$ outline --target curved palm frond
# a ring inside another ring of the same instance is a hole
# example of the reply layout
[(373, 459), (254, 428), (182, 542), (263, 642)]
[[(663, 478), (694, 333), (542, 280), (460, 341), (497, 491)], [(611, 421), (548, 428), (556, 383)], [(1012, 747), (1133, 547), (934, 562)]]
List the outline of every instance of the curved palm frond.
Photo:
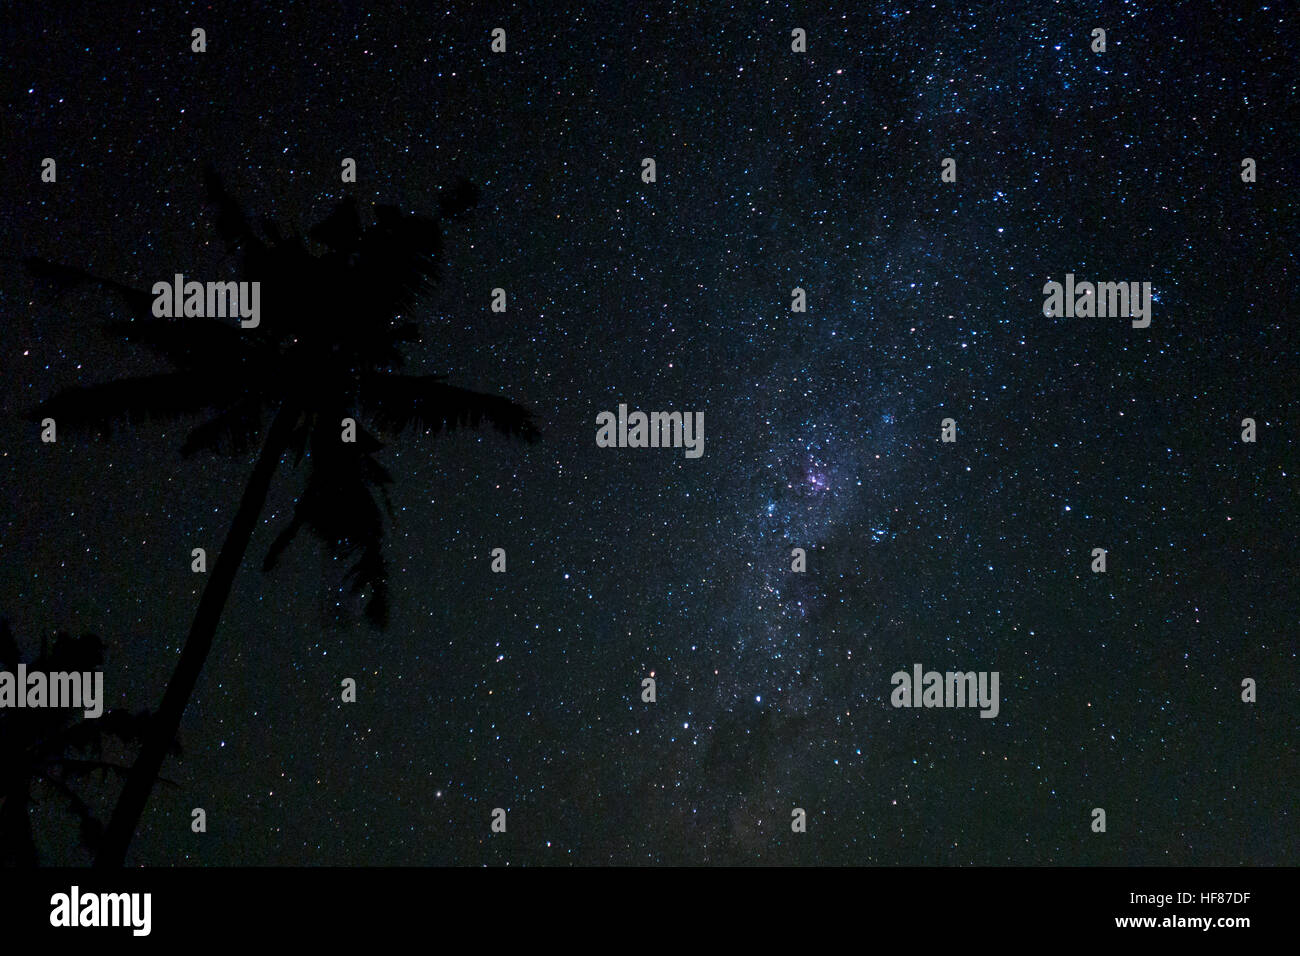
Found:
[(226, 404), (230, 396), (231, 383), (218, 377), (200, 376), (191, 371), (136, 377), (88, 386), (77, 386), (62, 390), (38, 406), (29, 416), (36, 422), (46, 417), (53, 418), (58, 426), (78, 430), (94, 430), (105, 436), (111, 435), (115, 424), (130, 424), (151, 420), (176, 420)]
[(238, 252), (248, 255), (264, 250), (266, 245), (255, 233), (234, 197), (227, 191), (221, 178), (214, 167), (209, 163), (204, 165), (204, 178), (207, 197), (215, 212), (215, 227), (218, 234), (225, 242), (228, 252)]
[(478, 427), (484, 420), (501, 433), (528, 441), (535, 441), (541, 435), (531, 412), (522, 405), (500, 396), (481, 393), (446, 384), (445, 376), (409, 376), (390, 374), (365, 377), (362, 381), (359, 393), (362, 409), (369, 419), (381, 429), (399, 432), (411, 427), (425, 428), (434, 433), (459, 427)]
[(387, 582), (387, 563), (377, 542), (364, 546), (357, 561), (347, 573), (345, 580), (351, 579), (351, 592), (358, 595), (368, 588), (372, 595), (365, 606), (365, 615), (372, 625), (379, 628), (386, 628), (389, 620), (389, 602)]
[(301, 508), (295, 507), (294, 514), (272, 543), (262, 563), (262, 572), (269, 572), (275, 569), (283, 552), (295, 538), (304, 525), (306, 520)]
[(146, 315), (151, 314), (153, 295), (114, 280), (98, 276), (86, 270), (53, 262), (34, 256), (28, 256), (22, 260), (30, 275), (38, 281), (50, 284), (60, 291), (68, 291), (89, 284), (96, 284), (116, 294), (134, 314)]

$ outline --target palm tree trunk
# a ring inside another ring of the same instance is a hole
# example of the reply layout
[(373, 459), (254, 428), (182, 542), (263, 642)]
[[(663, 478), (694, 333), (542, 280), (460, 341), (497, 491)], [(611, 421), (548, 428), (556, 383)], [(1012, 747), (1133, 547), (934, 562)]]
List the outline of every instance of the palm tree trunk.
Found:
[(94, 864), (98, 868), (121, 868), (166, 754), (176, 736), (184, 712), (206, 660), (237, 571), (243, 560), (258, 518), (264, 506), (272, 478), (286, 449), (298, 414), (287, 405), (276, 413), (226, 538), (202, 594), (191, 629), (174, 672), (127, 779), (103, 837)]

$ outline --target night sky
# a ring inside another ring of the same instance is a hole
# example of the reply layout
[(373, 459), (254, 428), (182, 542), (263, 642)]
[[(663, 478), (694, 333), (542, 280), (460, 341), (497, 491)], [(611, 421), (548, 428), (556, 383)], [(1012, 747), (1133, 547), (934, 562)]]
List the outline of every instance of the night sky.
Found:
[[(148, 289), (159, 279), (236, 279), (205, 199), (202, 170), (210, 162), (249, 215), (303, 234), (345, 196), (432, 215), (439, 190), (466, 176), (483, 190), (475, 211), (447, 225), (444, 281), (411, 317), (423, 323), (406, 368), (526, 404), (543, 434), (530, 445), (484, 430), (395, 436), (380, 457), (393, 474), (388, 629), (371, 628), (318, 543), (304, 534), (268, 574), (259, 565), (300, 490), (305, 469), (284, 460), (179, 737), (129, 857), (136, 864), (1293, 864), (1297, 862), (1297, 444), (1297, 19), (1281, 2), (1226, 18), (1217, 4), (1034, 2), (986, 4), (823, 3), (465, 4), (92, 5), (4, 5), (5, 136), (0, 141), (0, 610), (29, 652), (56, 628), (103, 637), (106, 707), (156, 708), (206, 580), (189, 570), (192, 547), (218, 551), (256, 455), (180, 457), (192, 420), (42, 442), (31, 409), (60, 389), (166, 370), (157, 356), (100, 334), (123, 308), (97, 288), (52, 294), (15, 260), (33, 254)], [(1000, 672), (1000, 711), (892, 708), (890, 674), (924, 668)], [(596, 415), (619, 407), (705, 412), (705, 451), (596, 447)], [(1043, 285), (1065, 277), (1153, 284), (1150, 328), (1119, 318), (1045, 318)], [(32, 818), (43, 863), (88, 863), (65, 803), (45, 792)], [(118, 788), (111, 780), (80, 788), (106, 820)], [(190, 832), (191, 808), (207, 810), (208, 833)], [(357, 184), (339, 182), (343, 157), (357, 160)], [(791, 808), (807, 809), (807, 833), (791, 833)], [(491, 574), (489, 551), (506, 549), (507, 573)], [(489, 832), (494, 807), (508, 810), (507, 833)], [(654, 673), (658, 701), (642, 703), (641, 680)], [(57, 159), (57, 183), (39, 181), (45, 156)], [(206, 30), (207, 53), (190, 52), (192, 28)], [(489, 310), (494, 287), (507, 290), (508, 312)], [(957, 159), (957, 182), (940, 181), (943, 158)], [(490, 51), (492, 28), (506, 29), (507, 52)], [(790, 571), (795, 547), (807, 549), (807, 573)], [(791, 51), (793, 28), (807, 30), (807, 53)], [(1106, 573), (1089, 569), (1096, 547), (1108, 549)], [(358, 681), (358, 702), (340, 701), (346, 677)], [(1258, 442), (1240, 440), (1245, 417), (1257, 420)], [(1241, 701), (1245, 677), (1258, 681), (1258, 702)]]

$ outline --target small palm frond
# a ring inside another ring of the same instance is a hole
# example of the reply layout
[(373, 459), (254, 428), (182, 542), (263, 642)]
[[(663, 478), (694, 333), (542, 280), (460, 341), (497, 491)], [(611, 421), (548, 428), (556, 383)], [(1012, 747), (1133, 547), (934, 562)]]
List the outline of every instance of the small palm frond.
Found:
[(262, 565), (263, 572), (269, 572), (274, 570), (283, 552), (296, 537), (303, 525), (305, 520), (299, 508), (295, 508), (295, 513), (288, 524), (279, 533), (268, 550)]
[(345, 576), (345, 580), (352, 580), (350, 591), (354, 594), (359, 594), (369, 588), (371, 596), (365, 606), (365, 613), (372, 626), (382, 629), (388, 626), (389, 604), (387, 584), (387, 565), (378, 541), (372, 541), (362, 548), (360, 556)]
[(257, 236), (233, 196), (227, 191), (221, 178), (211, 164), (205, 164), (204, 176), (208, 199), (215, 211), (215, 228), (220, 238), (226, 243), (227, 251), (248, 254), (265, 249), (265, 243)]

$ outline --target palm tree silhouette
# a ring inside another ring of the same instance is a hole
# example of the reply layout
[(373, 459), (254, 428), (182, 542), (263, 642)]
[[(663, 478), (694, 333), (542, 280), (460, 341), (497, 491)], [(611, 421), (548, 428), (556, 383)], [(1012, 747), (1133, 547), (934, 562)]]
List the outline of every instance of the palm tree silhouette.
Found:
[[(79, 711), (53, 708), (4, 709), (0, 719), (0, 866), (35, 867), (39, 861), (29, 811), (41, 788), (59, 795), (79, 820), (81, 845), (93, 851), (98, 845), (103, 827), (86, 801), (72, 786), (75, 782), (94, 773), (125, 776), (129, 768), (103, 759), (103, 746), (110, 737), (129, 746), (140, 742), (152, 717), (146, 712), (134, 714), (119, 708), (92, 719), (83, 717)], [(29, 672), (81, 672), (97, 670), (103, 659), (103, 644), (97, 636), (88, 633), (78, 638), (60, 630), (51, 645), (43, 639), (40, 653), (28, 663)], [(0, 618), (0, 666), (13, 673), (22, 658), (8, 619)]]
[[(120, 867), (211, 646), (223, 609), (280, 460), (288, 451), (311, 462), (291, 519), (270, 548), (262, 568), (268, 571), (302, 527), (316, 534), (334, 556), (355, 559), (348, 573), (353, 593), (370, 592), (365, 615), (378, 627), (387, 619), (386, 567), (380, 546), (386, 528), (376, 495), (388, 506), (386, 487), (393, 479), (375, 458), (385, 435), (417, 427), (429, 432), (488, 423), (506, 435), (532, 441), (539, 435), (530, 411), (508, 399), (453, 387), (441, 376), (401, 374), (403, 344), (418, 341), (417, 326), (401, 319), (436, 282), (442, 257), (442, 219), (459, 217), (477, 203), (478, 189), (465, 181), (440, 193), (438, 218), (406, 214), (391, 206), (377, 206), (372, 224), (363, 224), (355, 200), (345, 199), (308, 235), (326, 250), (314, 254), (300, 236), (286, 236), (264, 219), (256, 232), (211, 167), (205, 173), (209, 199), (215, 207), (217, 232), (240, 262), (239, 279), (261, 281), (261, 322), (256, 328), (240, 328), (234, 320), (139, 318), (108, 323), (110, 334), (155, 349), (173, 365), (173, 372), (63, 390), (41, 405), (32, 418), (53, 418), (60, 427), (91, 428), (107, 435), (115, 423), (207, 413), (210, 417), (190, 432), (180, 451), (186, 457), (201, 451), (248, 452), (262, 435), (261, 450), (203, 592), (181, 656), (107, 828), (94, 865)], [(93, 281), (121, 295), (135, 315), (151, 316), (152, 295), (78, 269), (28, 258), (29, 271), (64, 287)], [(356, 422), (356, 442), (341, 440), (344, 418)]]

